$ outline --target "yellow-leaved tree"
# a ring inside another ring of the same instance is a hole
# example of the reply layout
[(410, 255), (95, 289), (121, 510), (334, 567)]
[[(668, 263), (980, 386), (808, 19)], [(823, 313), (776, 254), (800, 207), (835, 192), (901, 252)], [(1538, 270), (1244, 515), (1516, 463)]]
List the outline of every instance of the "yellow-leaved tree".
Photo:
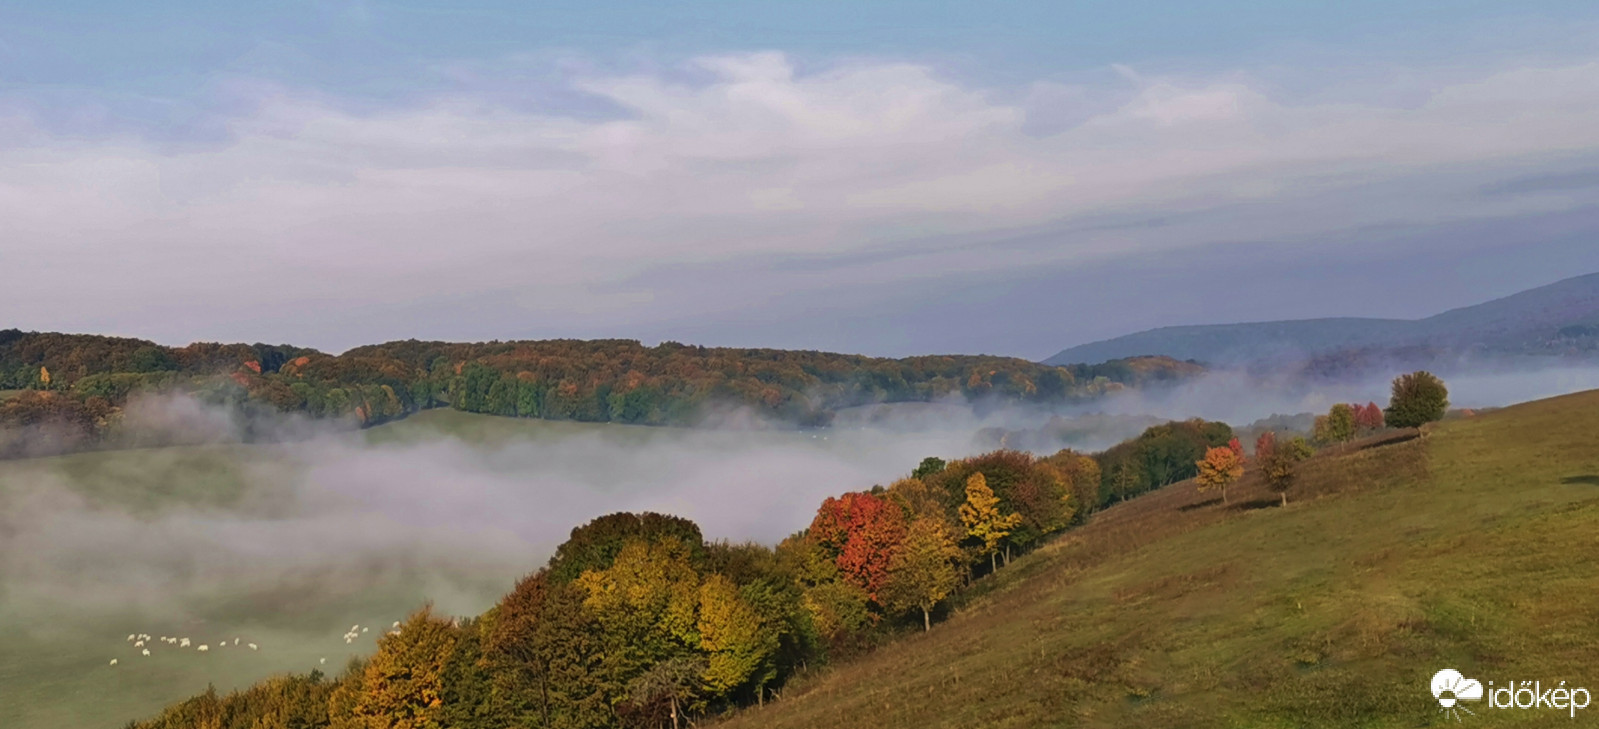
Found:
[(378, 640), (378, 650), (360, 671), (359, 680), (345, 681), (330, 699), (330, 729), (443, 729), (440, 718), (443, 701), (445, 667), (459, 637), (453, 623), (433, 614), (430, 607), (425, 607), (406, 620), (397, 633), (383, 636)]
[(959, 508), (960, 515), (969, 537), (981, 540), (983, 552), (991, 558), (991, 571), (997, 570), (997, 558), (998, 546), (1023, 519), (1017, 512), (1002, 516), (999, 507), (999, 499), (988, 486), (984, 475), (980, 472), (972, 474), (967, 480), (965, 488), (966, 500)]
[(924, 516), (914, 520), (909, 524), (900, 549), (891, 560), (889, 568), (890, 576), (885, 590), (888, 607), (898, 613), (920, 608), (924, 619), (924, 630), (930, 630), (930, 613), (955, 587), (959, 578), (957, 567), (963, 554), (940, 520)]
[(698, 628), (701, 638), (700, 648), (708, 654), (703, 679), (705, 689), (716, 697), (724, 696), (765, 674), (779, 647), (779, 634), (765, 623), (758, 611), (741, 596), (739, 587), (724, 575), (714, 574), (706, 578), (699, 591), (700, 598)]

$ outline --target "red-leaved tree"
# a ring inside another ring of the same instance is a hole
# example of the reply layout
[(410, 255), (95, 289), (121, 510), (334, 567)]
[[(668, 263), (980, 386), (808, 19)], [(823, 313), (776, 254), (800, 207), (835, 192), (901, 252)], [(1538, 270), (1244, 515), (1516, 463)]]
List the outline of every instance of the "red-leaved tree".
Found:
[(842, 574), (852, 583), (862, 588), (874, 602), (888, 580), (890, 562), (902, 545), (906, 529), (905, 515), (899, 506), (886, 498), (862, 491), (824, 500), (808, 532), (813, 539), (836, 554), (836, 562)]

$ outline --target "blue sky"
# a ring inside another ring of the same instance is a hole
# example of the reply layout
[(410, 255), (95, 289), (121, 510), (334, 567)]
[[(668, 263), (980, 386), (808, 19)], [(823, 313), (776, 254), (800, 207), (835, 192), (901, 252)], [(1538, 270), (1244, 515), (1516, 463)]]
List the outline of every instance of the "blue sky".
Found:
[(177, 344), (195, 339), (292, 341), (335, 350), (386, 338), (625, 337), (898, 354), (984, 351), (1040, 358), (1079, 342), (1161, 324), (1327, 315), (1417, 316), (1598, 269), (1599, 9), (1591, 3), (1385, 2), (1316, 3), (1059, 2), (311, 3), (258, 4), (65, 2), (0, 9), (0, 218), (0, 266), (37, 274), (0, 292), (1, 325), (139, 335)]

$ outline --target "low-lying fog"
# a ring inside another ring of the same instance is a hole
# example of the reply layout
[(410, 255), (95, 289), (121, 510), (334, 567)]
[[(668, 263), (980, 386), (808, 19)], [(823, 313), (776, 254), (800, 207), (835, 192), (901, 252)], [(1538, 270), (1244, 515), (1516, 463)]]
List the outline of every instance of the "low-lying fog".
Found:
[[(657, 510), (695, 519), (709, 538), (773, 542), (805, 526), (824, 497), (900, 478), (925, 456), (958, 457), (984, 449), (981, 428), (1037, 428), (1051, 413), (1009, 411), (978, 418), (959, 404), (890, 406), (845, 412), (829, 430), (737, 429), (693, 430), (525, 421), (438, 411), (363, 432), (317, 432), (315, 424), (277, 423), (281, 433), (300, 431), (298, 440), (268, 445), (237, 444), (241, 423), (183, 399), (164, 399), (131, 406), (129, 418), (209, 444), (89, 453), (0, 463), (0, 632), (0, 695), (20, 698), (22, 727), (117, 726), (212, 684), (224, 690), (282, 671), (338, 670), (350, 655), (369, 652), (381, 628), (428, 600), (449, 614), (475, 614), (490, 606), (519, 576), (540, 567), (573, 526), (614, 510)], [(1062, 415), (1075, 426), (1068, 445), (1090, 451), (1134, 435), (1153, 419), (1204, 417), (1243, 425), (1275, 413), (1322, 411), (1336, 401), (1387, 402), (1387, 380), (1305, 389), (1220, 372), (1163, 392), (1121, 394)], [(1449, 377), (1454, 405), (1484, 408), (1599, 386), (1599, 368)], [(190, 637), (197, 644), (238, 636), (261, 645), (260, 651), (214, 650), (205, 654), (160, 644), (146, 657), (124, 640), (129, 633)], [(354, 623), (372, 630), (349, 644), (340, 636)]]

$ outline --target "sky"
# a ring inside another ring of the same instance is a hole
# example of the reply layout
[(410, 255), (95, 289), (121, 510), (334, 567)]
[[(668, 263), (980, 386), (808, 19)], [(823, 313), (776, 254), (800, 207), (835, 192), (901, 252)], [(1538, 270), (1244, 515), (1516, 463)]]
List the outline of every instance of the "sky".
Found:
[(295, 2), (246, 4), (70, 1), (0, 8), (0, 327), (119, 334), (179, 345), (194, 340), (287, 342), (334, 351), (390, 339), (628, 338), (880, 354), (991, 353), (1042, 359), (1065, 347), (1156, 326), (1322, 316), (1420, 317), (1599, 269), (1599, 7), (1590, 2), (822, 2)]

